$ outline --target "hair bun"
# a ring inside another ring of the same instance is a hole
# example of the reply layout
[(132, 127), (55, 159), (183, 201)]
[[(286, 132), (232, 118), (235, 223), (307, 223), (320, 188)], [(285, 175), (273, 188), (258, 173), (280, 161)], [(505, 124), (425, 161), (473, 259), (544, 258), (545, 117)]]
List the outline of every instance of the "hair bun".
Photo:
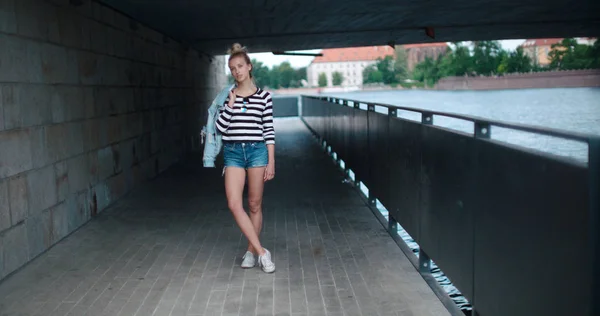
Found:
[(247, 52), (245, 47), (242, 47), (242, 45), (238, 43), (234, 43), (230, 49), (228, 50), (228, 54), (230, 55), (241, 52)]

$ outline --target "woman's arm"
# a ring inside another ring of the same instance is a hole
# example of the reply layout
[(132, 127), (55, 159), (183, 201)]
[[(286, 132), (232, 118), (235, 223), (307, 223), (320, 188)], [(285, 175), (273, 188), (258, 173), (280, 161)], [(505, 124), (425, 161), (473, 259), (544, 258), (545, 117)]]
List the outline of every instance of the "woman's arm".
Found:
[(231, 118), (233, 114), (233, 109), (235, 102), (235, 95), (233, 91), (229, 91), (229, 96), (227, 100), (226, 99), (227, 104), (219, 115), (216, 126), (217, 128), (222, 134), (225, 133), (231, 122)]
[(263, 137), (266, 143), (268, 151), (268, 163), (267, 167), (265, 171), (265, 175), (264, 180), (267, 181), (273, 179), (275, 172), (275, 133), (273, 121), (273, 116), (272, 99), (269, 94), (267, 101), (263, 114), (262, 120), (263, 124)]
[(266, 105), (263, 111), (262, 117), (263, 131), (263, 137), (267, 145), (275, 145), (275, 132), (273, 122), (273, 112), (272, 99), (269, 94), (266, 101)]

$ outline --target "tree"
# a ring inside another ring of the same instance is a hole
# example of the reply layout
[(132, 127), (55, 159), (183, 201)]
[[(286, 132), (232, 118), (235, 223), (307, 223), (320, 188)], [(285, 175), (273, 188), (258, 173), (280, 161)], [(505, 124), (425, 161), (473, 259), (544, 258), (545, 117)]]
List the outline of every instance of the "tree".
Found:
[[(283, 62), (279, 65), (273, 66), (271, 70), (261, 62), (255, 59), (251, 60), (253, 66), (252, 73), (254, 81), (258, 86), (266, 88), (278, 89), (282, 87), (285, 88), (296, 88), (302, 86), (302, 80), (306, 80), (307, 76), (307, 68), (303, 67), (298, 69), (293, 68), (289, 62)], [(229, 72), (227, 78), (229, 83), (234, 83), (234, 79)]]
[(296, 75), (296, 70), (294, 70), (289, 62), (285, 61), (278, 66), (273, 67), (273, 75), (271, 76), (272, 80), (276, 77), (277, 82), (279, 87), (286, 88), (290, 87)]
[[(498, 41), (487, 41), (475, 42), (472, 54), (469, 48), (461, 43), (452, 43), (445, 54), (436, 60), (429, 58), (415, 66), (411, 77), (432, 86), (441, 78), (448, 76), (483, 75), (488, 76), (498, 74), (521, 72), (580, 69), (595, 68), (600, 68), (600, 42), (596, 41), (593, 45), (578, 44), (575, 39), (567, 38), (560, 43), (553, 45), (549, 56), (551, 63), (549, 67), (543, 67), (533, 64), (531, 58), (526, 55), (522, 47), (518, 47), (515, 51), (506, 51), (501, 48)], [(365, 71), (364, 77), (373, 77), (375, 73), (373, 69), (369, 69), (369, 71)]]
[(409, 75), (406, 50), (401, 46), (396, 46), (395, 50), (396, 50), (394, 66), (394, 70), (396, 82), (400, 82), (408, 78)]
[(440, 63), (440, 74), (443, 76), (462, 76), (467, 75), (473, 72), (473, 61), (468, 47), (464, 46), (462, 43), (458, 42), (459, 43), (452, 43), (452, 46), (447, 48), (447, 53), (441, 58)]
[(375, 64), (370, 65), (366, 67), (363, 71), (363, 83), (376, 83), (393, 84), (399, 82), (396, 77), (394, 66), (395, 62), (393, 57), (388, 55), (384, 58), (378, 58)]
[(591, 49), (590, 53), (592, 57), (593, 62), (592, 63), (592, 68), (600, 68), (600, 41), (596, 40), (594, 44)]
[(549, 54), (550, 62), (550, 69), (563, 70), (585, 69), (594, 68), (600, 68), (600, 46), (597, 41), (592, 45), (579, 44), (574, 38), (566, 38), (561, 41), (561, 43), (552, 45), (552, 49)]
[(530, 57), (525, 54), (522, 47), (517, 47), (516, 51), (507, 53), (503, 55), (499, 66), (497, 72), (502, 74), (507, 73), (519, 73), (530, 72), (532, 69), (532, 61)]
[(413, 79), (418, 81), (423, 82), (429, 86), (434, 86), (441, 77), (442, 77), (439, 70), (440, 59), (439, 58), (435, 60), (427, 56), (424, 61), (416, 65), (413, 74)]
[(281, 83), (279, 67), (280, 66), (276, 65), (272, 67), (272, 68), (269, 72), (269, 79), (270, 85), (272, 89), (277, 89), (281, 87)]
[(319, 87), (326, 87), (328, 85), (327, 78), (326, 74), (324, 73), (320, 73), (318, 79), (318, 83)]
[(377, 65), (376, 64), (372, 64), (368, 66), (363, 70), (363, 82), (364, 84), (375, 83), (382, 83), (383, 81), (383, 74), (377, 69)]
[(388, 55), (383, 58), (384, 59), (378, 58), (376, 65), (378, 71), (382, 74), (383, 78), (383, 82), (384, 84), (388, 84), (397, 83), (396, 77), (394, 71), (394, 61), (393, 57)]
[(298, 83), (300, 87), (301, 86), (300, 82), (303, 80), (307, 80), (307, 68), (305, 67), (303, 67), (296, 70), (295, 79)]
[(263, 63), (255, 59), (252, 59), (252, 66), (253, 64), (252, 74), (255, 82), (258, 86), (265, 87), (270, 87), (271, 85), (271, 80), (269, 72), (269, 68), (265, 66), (264, 65)]
[(343, 74), (337, 71), (334, 71), (332, 75), (332, 84), (335, 86), (340, 86), (342, 83), (344, 79), (343, 76)]
[(488, 76), (495, 74), (502, 59), (503, 51), (499, 41), (478, 41), (474, 43), (473, 54), (473, 66), (476, 73), (481, 75)]

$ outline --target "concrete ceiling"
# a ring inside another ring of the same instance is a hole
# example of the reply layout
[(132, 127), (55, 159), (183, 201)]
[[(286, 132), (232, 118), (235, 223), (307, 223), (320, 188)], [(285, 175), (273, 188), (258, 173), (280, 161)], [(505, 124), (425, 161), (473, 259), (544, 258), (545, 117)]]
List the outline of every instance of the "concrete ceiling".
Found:
[[(99, 0), (110, 6), (153, 28), (209, 54), (224, 55), (232, 43), (239, 42), (253, 52), (296, 50), (375, 45), (450, 41), (585, 36), (598, 36), (600, 29), (600, 0), (372, 0), (368, 1), (352, 0), (216, 0), (212, 1), (194, 0)], [(436, 37), (432, 39), (425, 34), (424, 27), (433, 27)]]

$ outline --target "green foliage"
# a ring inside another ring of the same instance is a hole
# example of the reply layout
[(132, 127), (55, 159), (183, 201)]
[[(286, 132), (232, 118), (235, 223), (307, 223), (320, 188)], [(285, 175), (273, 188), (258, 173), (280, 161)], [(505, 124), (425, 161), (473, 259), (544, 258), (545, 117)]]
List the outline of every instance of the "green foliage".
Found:
[(340, 86), (342, 83), (344, 79), (343, 76), (343, 74), (337, 71), (332, 73), (332, 84), (335, 86)]
[(512, 73), (535, 72), (555, 70), (566, 70), (577, 69), (600, 68), (600, 45), (597, 40), (594, 45), (586, 45), (578, 44), (575, 39), (566, 38), (561, 43), (553, 45), (549, 57), (552, 63), (547, 67), (542, 67), (534, 64), (530, 57), (526, 55), (521, 47), (513, 51), (507, 51), (502, 49), (498, 41), (484, 41), (474, 42), (472, 51), (461, 43), (452, 43), (445, 54), (434, 60), (428, 58), (416, 65), (411, 77), (428, 86), (435, 85), (439, 79), (449, 76), (492, 76)]
[(291, 88), (293, 81), (296, 86), (295, 79), (295, 70), (291, 66), (290, 62), (283, 62), (279, 65), (273, 67), (272, 72), (272, 80), (275, 75), (280, 87), (285, 88)]
[(409, 77), (409, 73), (407, 59), (407, 55), (406, 50), (401, 47), (396, 47), (395, 59), (394, 66), (394, 70), (396, 82), (401, 82)]
[[(302, 85), (301, 81), (307, 79), (307, 71), (306, 67), (299, 68), (297, 69), (293, 68), (289, 62), (283, 62), (279, 65), (274, 66), (271, 70), (261, 62), (255, 59), (252, 60), (253, 68), (252, 72), (255, 83), (260, 87), (271, 89), (288, 88), (294, 88), (301, 87)], [(233, 83), (234, 81), (233, 77), (228, 73), (228, 82)]]
[(595, 42), (593, 46), (589, 45), (578, 44), (574, 38), (565, 38), (561, 43), (552, 45), (552, 51), (548, 54), (551, 62), (549, 68), (557, 70), (572, 70), (581, 69), (600, 68), (600, 45), (598, 41)]
[(452, 46), (448, 47), (446, 53), (442, 56), (439, 64), (440, 70), (440, 74), (444, 76), (463, 76), (473, 72), (474, 70), (473, 61), (470, 54), (469, 48), (465, 46), (460, 42), (458, 43), (452, 43)]
[(500, 64), (502, 59), (506, 53), (502, 48), (499, 41), (479, 41), (474, 43), (472, 61), (473, 71), (479, 75), (488, 76), (497, 74), (497, 69)]
[(318, 79), (318, 83), (319, 87), (326, 87), (327, 85), (327, 77), (325, 73), (320, 73)]
[(432, 86), (441, 78), (440, 67), (441, 59), (434, 60), (430, 57), (426, 57), (424, 61), (416, 65), (413, 71), (413, 79), (422, 82), (428, 86)]
[(368, 66), (363, 70), (363, 82), (364, 84), (375, 83), (379, 83), (383, 82), (383, 75), (377, 68), (377, 64), (373, 64)]
[(383, 82), (386, 84), (391, 84), (397, 82), (396, 79), (394, 65), (394, 58), (390, 55), (386, 56), (376, 64), (377, 66), (377, 70), (382, 74), (383, 78)]
[(383, 83), (388, 85), (393, 84), (399, 82), (396, 76), (395, 66), (395, 62), (393, 56), (387, 56), (384, 58), (378, 58), (375, 64), (370, 65), (366, 67), (363, 71), (363, 83), (367, 84), (370, 83)]
[(510, 52), (503, 54), (502, 59), (498, 67), (497, 72), (501, 74), (510, 73), (520, 73), (529, 72), (533, 70), (533, 64), (531, 58), (524, 53), (522, 48), (518, 47), (515, 52)]
[(252, 61), (253, 68), (252, 73), (256, 84), (261, 87), (268, 86), (270, 86), (270, 75), (268, 67), (264, 66), (265, 65), (261, 62), (254, 59)]

